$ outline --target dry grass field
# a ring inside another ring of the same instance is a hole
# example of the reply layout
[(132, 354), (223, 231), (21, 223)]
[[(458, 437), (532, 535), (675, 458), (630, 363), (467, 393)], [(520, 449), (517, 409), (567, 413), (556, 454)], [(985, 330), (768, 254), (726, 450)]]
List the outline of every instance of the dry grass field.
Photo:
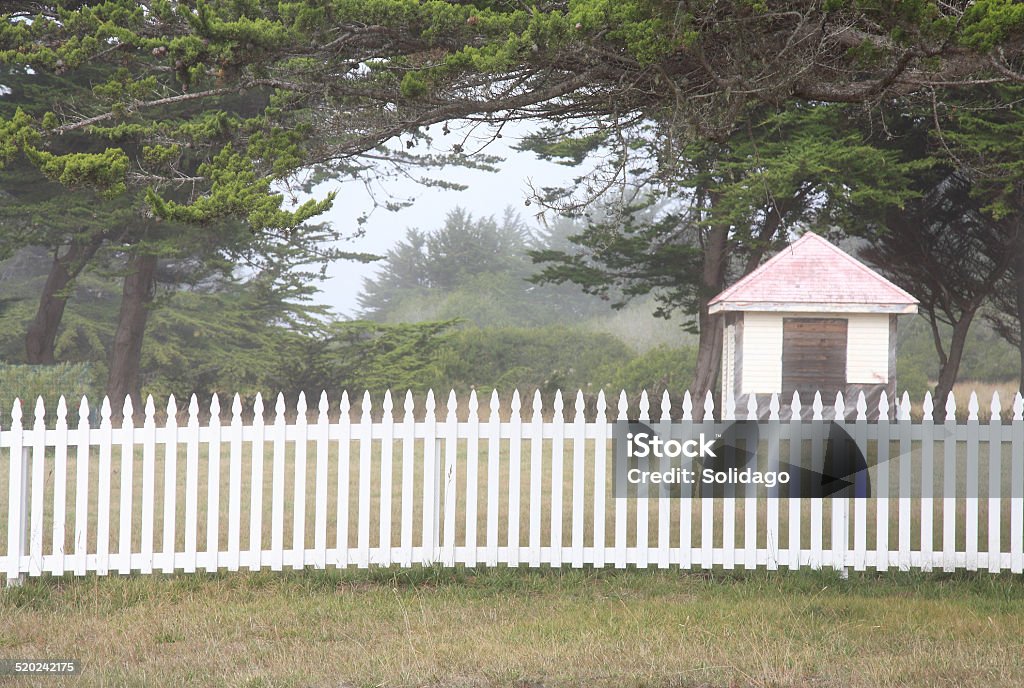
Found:
[[(30, 578), (24, 586), (0, 591), (0, 658), (82, 659), (83, 675), (61, 679), (0, 677), (0, 686), (245, 686), (249, 687), (462, 686), (529, 688), (568, 686), (715, 688), (791, 687), (866, 688), (893, 686), (1024, 686), (1024, 577), (987, 574), (854, 573), (845, 581), (832, 571), (682, 572), (678, 570), (562, 570), (501, 567), (487, 570), (433, 568), (263, 572)], [(267, 445), (261, 474), (253, 475), (247, 446), (241, 471), (241, 547), (249, 547), (250, 517), (259, 513), (257, 529), (265, 546), (271, 542), (271, 499), (275, 486), (283, 492), (282, 537), (290, 548), (293, 522), (304, 512), (294, 508), (296, 454), (291, 443), (283, 456), (283, 483), (275, 485), (271, 444)], [(174, 547), (183, 546), (186, 454), (179, 444), (174, 482), (165, 482), (163, 449), (158, 452), (153, 501), (155, 550), (163, 550), (164, 498), (174, 494)], [(205, 550), (206, 523), (213, 517), (220, 522), (218, 546), (226, 546), (227, 463), (220, 464), (220, 499), (215, 510), (206, 505), (210, 454), (203, 445), (197, 461), (199, 550)], [(371, 545), (380, 540), (382, 479), (379, 441), (370, 456), (367, 489)], [(396, 443), (390, 480), (394, 496), (389, 513), (391, 542), (401, 538), (402, 479), (404, 466)], [(509, 443), (503, 442), (498, 456), (499, 532), (503, 543), (509, 516)], [(542, 487), (541, 532), (547, 545), (551, 520), (551, 441), (545, 441), (538, 479)], [(143, 503), (141, 454), (127, 457), (132, 466), (132, 546), (138, 547)], [(111, 467), (110, 549), (117, 552), (122, 456), (114, 449)], [(457, 455), (459, 498), (456, 510), (459, 543), (465, 542), (467, 447), (460, 442)], [(562, 544), (568, 544), (573, 510), (571, 445), (565, 444)], [(307, 448), (304, 545), (312, 547), (315, 450)], [(419, 542), (423, 477), (421, 448), (411, 462), (414, 542)], [(96, 547), (98, 468), (94, 450), (88, 469), (89, 551)], [(356, 497), (361, 489), (357, 451), (353, 444), (349, 480), (349, 546), (355, 546)], [(520, 545), (528, 538), (529, 446), (523, 443), (521, 472)], [(476, 526), (481, 542), (486, 528), (486, 454), (481, 446)], [(75, 464), (70, 458), (64, 547), (73, 552)], [(699, 539), (703, 501), (671, 500), (672, 524), (678, 524), (681, 508), (692, 508), (692, 536)], [(52, 457), (47, 457), (44, 547), (52, 547)], [(328, 514), (337, 512), (337, 443), (330, 450)], [(592, 489), (584, 493), (584, 539), (593, 541)], [(987, 500), (979, 500), (979, 541), (987, 542)], [(910, 530), (916, 548), (920, 535), (920, 502), (914, 501)], [(964, 499), (956, 508), (958, 549), (964, 547)], [(757, 539), (765, 545), (765, 504), (758, 501)], [(722, 504), (715, 500), (715, 545), (722, 542)], [(6, 516), (7, 478), (0, 470), (0, 521)], [(743, 540), (744, 503), (736, 504), (736, 544)], [(897, 504), (890, 504), (889, 545), (896, 545)], [(788, 504), (780, 509), (781, 546), (787, 546)], [(875, 500), (867, 500), (867, 532), (874, 534)], [(250, 509), (253, 486), (262, 493), (262, 514)], [(941, 521), (936, 505), (933, 546), (940, 547)], [(920, 450), (907, 455), (916, 477), (920, 469)], [(593, 485), (593, 461), (584, 463), (586, 485)], [(807, 546), (809, 511), (803, 510), (802, 539)], [(830, 505), (825, 504), (824, 542), (828, 546)], [(651, 505), (650, 533), (657, 533), (657, 506)], [(627, 511), (632, 545), (636, 506)], [(1009, 527), (1002, 528), (999, 544), (1008, 547)], [(607, 539), (612, 533), (611, 508), (605, 521)], [(894, 480), (901, 463), (887, 464)], [(982, 454), (983, 475), (987, 475), (987, 448)], [(332, 517), (327, 540), (336, 539)]]
[(596, 571), (391, 569), (379, 570), (32, 580), (23, 587), (0, 592), (0, 657), (82, 658), (85, 671), (74, 678), (11, 678), (11, 686), (243, 686), (254, 687), (363, 686), (560, 686), (793, 687), (978, 686), (1011, 688), (1024, 684), (1024, 583), (1019, 576), (855, 575), (845, 581), (830, 573), (687, 574), (676, 571)]

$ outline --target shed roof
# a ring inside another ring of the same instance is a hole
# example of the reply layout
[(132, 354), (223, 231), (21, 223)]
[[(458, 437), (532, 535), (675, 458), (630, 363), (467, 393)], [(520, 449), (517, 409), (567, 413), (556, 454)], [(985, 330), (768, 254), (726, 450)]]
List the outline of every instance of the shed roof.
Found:
[(709, 301), (709, 312), (743, 311), (886, 313), (916, 313), (918, 300), (856, 259), (818, 235), (808, 232), (742, 279)]

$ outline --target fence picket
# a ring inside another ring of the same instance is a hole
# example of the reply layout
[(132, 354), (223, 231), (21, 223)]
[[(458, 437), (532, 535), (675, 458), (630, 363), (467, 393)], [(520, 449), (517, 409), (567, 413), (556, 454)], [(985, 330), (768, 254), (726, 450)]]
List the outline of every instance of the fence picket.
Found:
[(285, 487), (286, 435), (285, 404), (283, 394), (279, 393), (277, 397), (275, 408), (275, 419), (272, 432), (272, 445), (273, 449), (272, 464), (271, 505), (271, 550), (269, 563), (272, 571), (279, 571), (283, 569), (284, 551), (284, 517), (285, 505), (284, 501)]
[[(757, 567), (911, 568), (1024, 572), (1024, 462), (1015, 460), (1024, 452), (1024, 397), (1015, 396), (1010, 427), (1001, 418), (1002, 400), (994, 393), (986, 425), (980, 425), (977, 394), (970, 396), (966, 426), (957, 426), (955, 399), (948, 395), (944, 425), (935, 427), (932, 396), (925, 395), (921, 425), (911, 424), (909, 394), (893, 401), (883, 392), (878, 405), (879, 423), (868, 426), (866, 397), (859, 393), (851, 436), (873, 457), (873, 499), (829, 498), (789, 500), (788, 541), (782, 546), (779, 500), (769, 497), (762, 510), (759, 494), (702, 495), (699, 544), (693, 540), (692, 494), (670, 499), (664, 488), (608, 502), (610, 424), (606, 396), (597, 394), (595, 419), (587, 420), (585, 395), (578, 389), (571, 419), (566, 419), (563, 393), (557, 392), (547, 422), (539, 390), (534, 392), (531, 418), (524, 424), (519, 392), (513, 393), (508, 422), (502, 422), (499, 395), (491, 392), (489, 420), (480, 422), (478, 394), (469, 395), (467, 420), (460, 422), (454, 390), (439, 428), (433, 392), (428, 393), (423, 423), (416, 422), (413, 395), (407, 391), (402, 422), (395, 423), (392, 392), (384, 394), (381, 417), (374, 421), (369, 393), (363, 393), (360, 419), (353, 425), (348, 395), (343, 393), (338, 423), (331, 423), (326, 393), (321, 394), (315, 426), (308, 421), (305, 395), (298, 396), (295, 421), (288, 422), (283, 395), (277, 396), (273, 426), (265, 427), (263, 399), (256, 395), (252, 425), (244, 424), (240, 397), (234, 395), (230, 427), (222, 425), (218, 395), (211, 396), (209, 423), (200, 425), (197, 397), (191, 396), (186, 426), (177, 426), (175, 398), (168, 398), (166, 427), (157, 429), (152, 396), (146, 400), (144, 424), (135, 427), (133, 402), (126, 398), (118, 429), (113, 428), (110, 400), (104, 399), (97, 428), (90, 427), (88, 400), (81, 399), (77, 429), (68, 428), (66, 400), (58, 400), (55, 429), (47, 431), (44, 401), (36, 400), (32, 428), (24, 428), (21, 401), (14, 402), (11, 427), (0, 435), (8, 469), (7, 550), (0, 564), (9, 581), (18, 582), (24, 575), (195, 570), (326, 567), (329, 558), (339, 567), (401, 564), (570, 566)], [(799, 394), (793, 394), (790, 423), (780, 423), (778, 395), (769, 399), (765, 467), (781, 466), (781, 441), (789, 440), (789, 461), (795, 468), (804, 463), (802, 443), (809, 442), (814, 455), (825, 451), (821, 433), (805, 439)], [(682, 403), (682, 432), (712, 434), (736, 419), (735, 400), (726, 397), (717, 422), (711, 397), (705, 397), (701, 422), (693, 423), (693, 400), (685, 393)], [(245, 551), (241, 544), (242, 468), (246, 450), (251, 452), (249, 536)], [(422, 539), (415, 534), (417, 442), (423, 438)], [(328, 514), (331, 441), (338, 439), (337, 514)], [(671, 438), (672, 397), (662, 393), (657, 432)], [(935, 431), (943, 437), (943, 495), (935, 493)], [(69, 449), (75, 450), (73, 538), (68, 536), (69, 461)], [(271, 480), (269, 543), (263, 543), (263, 491)], [(507, 531), (500, 530), (505, 498), (503, 440), (508, 439)], [(651, 399), (645, 392), (640, 398), (635, 418), (651, 423)], [(958, 495), (958, 442), (964, 442), (966, 484)], [(528, 439), (530, 480), (524, 498), (522, 445)], [(844, 424), (848, 405), (839, 393), (830, 414)], [(157, 493), (157, 441), (163, 444), (162, 500)], [(811, 422), (822, 423), (825, 409), (818, 393), (811, 405)], [(629, 402), (624, 392), (618, 396), (617, 419), (629, 419)], [(142, 450), (140, 496), (136, 496), (136, 446)], [(755, 395), (746, 399), (746, 419), (760, 415)], [(394, 476), (394, 443), (402, 448), (401, 476)], [(265, 443), (273, 446), (273, 464), (264, 475)], [(162, 508), (162, 543), (156, 543), (156, 508)], [(980, 464), (981, 444), (988, 444), (984, 486)], [(220, 518), (222, 481), (227, 485), (226, 518)], [(862, 494), (869, 476), (856, 475), (855, 491)], [(307, 497), (308, 472), (315, 471), (314, 493)], [(309, 466), (308, 443), (315, 443), (316, 466)], [(566, 445), (571, 446), (571, 481), (566, 471)], [(922, 441), (919, 473), (914, 454), (916, 441)], [(742, 504), (742, 546), (735, 532)], [(337, 525), (337, 543), (327, 542), (332, 523)], [(184, 449), (184, 470), (178, 472), (178, 448)], [(229, 464), (221, 466), (223, 444), (229, 449)], [(357, 480), (350, 462), (358, 448)], [(523, 509), (528, 510), (528, 533), (521, 523)], [(487, 437), (485, 467), (479, 442)], [(869, 537), (868, 508), (876, 513)], [(941, 511), (941, 546), (935, 520)], [(963, 535), (957, 534), (960, 501)], [(458, 479), (464, 454), (466, 479)], [(207, 451), (203, 477), (200, 449)], [(88, 531), (95, 517), (95, 539)], [(314, 531), (307, 544), (308, 521)]]
[[(737, 552), (736, 539), (736, 507), (737, 501), (735, 495), (736, 486), (732, 485), (726, 487), (722, 501), (722, 533), (723, 555), (723, 567), (727, 570), (735, 569)], [(726, 399), (721, 412), (721, 419), (724, 424), (735, 420), (735, 400), (730, 394)]]
[(415, 500), (414, 481), (414, 471), (416, 462), (415, 451), (415, 419), (414, 412), (415, 408), (413, 396), (411, 390), (407, 390), (403, 407), (404, 413), (401, 432), (402, 438), (402, 477), (400, 546), (401, 550), (400, 563), (403, 567), (411, 567), (413, 562), (413, 509)]
[(254, 400), (253, 409), (254, 416), (253, 421), (251, 445), (252, 451), (251, 461), (250, 490), (249, 556), (249, 568), (253, 571), (259, 570), (262, 566), (262, 529), (264, 469), (265, 432), (264, 407), (262, 396), (258, 391)]
[(121, 430), (121, 445), (120, 449), (121, 467), (119, 523), (118, 535), (119, 539), (117, 560), (119, 573), (128, 574), (131, 570), (132, 538), (133, 495), (134, 485), (133, 475), (134, 461), (134, 423), (133, 418), (134, 410), (130, 395), (126, 396), (123, 403)]
[(456, 546), (456, 515), (458, 500), (457, 457), (458, 438), (457, 401), (454, 390), (451, 390), (447, 403), (444, 430), (444, 450), (443, 519), (442, 563), (446, 566), (454, 566), (456, 562), (455, 558)]
[(564, 409), (561, 391), (557, 389), (553, 406), (552, 456), (551, 463), (551, 510), (550, 541), (551, 549), (550, 566), (555, 567), (561, 567), (563, 559), (563, 511), (564, 477)]
[(922, 495), (920, 503), (920, 547), (923, 571), (931, 571), (934, 565), (934, 544), (933, 517), (935, 500), (934, 495), (934, 432), (933, 405), (930, 391), (926, 393), (923, 404), (922, 433), (923, 438), (921, 456), (921, 487)]
[(314, 547), (315, 551), (314, 564), (317, 569), (325, 569), (327, 564), (327, 516), (328, 494), (329, 458), (329, 404), (326, 391), (322, 390), (318, 405), (318, 416), (315, 434), (316, 466), (314, 533)]
[[(713, 565), (714, 523), (715, 498), (707, 496), (701, 500), (701, 565), (704, 570), (711, 569)], [(704, 412), (699, 427), (699, 432), (709, 433), (712, 429), (709, 425), (713, 424), (712, 406), (710, 390), (704, 403)]]
[(392, 391), (386, 390), (382, 406), (383, 411), (382, 422), (381, 456), (380, 473), (379, 546), (381, 553), (379, 563), (384, 566), (390, 566), (392, 562), (391, 541), (392, 520), (393, 460), (394, 427)]
[(109, 398), (105, 397), (101, 407), (98, 489), (97, 496), (97, 562), (96, 571), (98, 575), (107, 575), (110, 567), (110, 519), (111, 497), (112, 463), (112, 437), (111, 406)]
[[(75, 551), (75, 573), (80, 576), (86, 574), (88, 553), (89, 490), (90, 436), (89, 412), (87, 399), (83, 395), (79, 407), (79, 421), (76, 436), (76, 482), (74, 547)], [(8, 504), (13, 508), (16, 503), (14, 496), (15, 475), (14, 468), (14, 443), (11, 447), (12, 462), (11, 467), (11, 498)], [(14, 523), (14, 511), (10, 512), (9, 525)], [(13, 440), (19, 436), (15, 431)], [(15, 551), (9, 546), (8, 552)]]
[(436, 401), (432, 390), (428, 390), (425, 406), (426, 411), (424, 426), (424, 454), (422, 524), (422, 563), (430, 565), (439, 561), (439, 529), (438, 524), (440, 504), (440, 467), (437, 443)]
[(470, 393), (469, 406), (466, 470), (465, 525), (465, 556), (463, 563), (469, 567), (477, 566), (478, 552), (477, 522), (478, 512), (479, 476), (479, 454), (480, 424), (478, 412), (479, 404), (475, 389)]
[(297, 570), (305, 567), (306, 500), (308, 424), (307, 413), (308, 409), (304, 391), (300, 391), (296, 407), (295, 437), (294, 448), (294, 476), (292, 514), (292, 568)]
[[(767, 555), (766, 569), (771, 570), (777, 570), (780, 562), (781, 545), (780, 538), (780, 513), (779, 509), (780, 495), (768, 497), (766, 504), (766, 525), (765, 532)], [(779, 471), (781, 462), (781, 433), (779, 413), (780, 404), (778, 395), (773, 393), (769, 401), (769, 408), (768, 425), (770, 432), (768, 454), (768, 471)], [(756, 395), (750, 393), (748, 405), (748, 419), (756, 420), (758, 412)]]
[(45, 509), (46, 450), (45, 445), (45, 411), (43, 399), (40, 395), (36, 400), (32, 433), (31, 464), (31, 510), (29, 544), (29, 576), (39, 576), (42, 572), (43, 544)]
[[(787, 564), (789, 569), (794, 570), (800, 568), (802, 551), (801, 536), (801, 526), (803, 498), (791, 497), (787, 500), (789, 504), (788, 527), (788, 559)], [(789, 436), (790, 466), (799, 467), (803, 465), (802, 452), (802, 433), (801, 412), (802, 408), (799, 393), (794, 391), (790, 408)], [(800, 487), (799, 471), (790, 484), (791, 488), (796, 494), (800, 494)]]
[[(637, 495), (635, 500), (636, 514), (636, 567), (641, 568), (647, 568), (649, 561), (649, 521), (650, 499), (650, 487), (645, 483), (637, 487)], [(649, 423), (650, 419), (649, 410), (649, 401), (646, 390), (642, 390), (639, 405), (639, 420), (643, 423)]]
[[(692, 490), (684, 489), (680, 502), (680, 512), (678, 540), (680, 553), (679, 558), (679, 564), (682, 569), (691, 569), (693, 564), (692, 517), (693, 501)], [(682, 408), (681, 435), (691, 437), (693, 429), (692, 400), (689, 390), (685, 390), (683, 399)]]
[(944, 482), (942, 506), (943, 536), (943, 569), (948, 572), (955, 570), (956, 564), (956, 429), (956, 403), (951, 391), (947, 398), (945, 409), (944, 432)]
[[(754, 569), (757, 565), (757, 519), (758, 513), (757, 508), (756, 487), (748, 484), (744, 489), (744, 551), (743, 564), (746, 569)], [(755, 395), (749, 395), (746, 415), (747, 421), (756, 422), (757, 416), (757, 407)], [(759, 470), (759, 466), (754, 465), (755, 469)]]
[(500, 416), (500, 403), (497, 391), (492, 389), (489, 410), (488, 424), (487, 467), (486, 545), (486, 566), (496, 566), (498, 562), (499, 492), (500, 431), (501, 427)]
[(607, 481), (607, 450), (608, 432), (607, 403), (603, 389), (598, 394), (596, 405), (596, 416), (595, 420), (597, 435), (595, 442), (594, 496), (593, 503), (593, 566), (598, 567), (604, 567), (606, 563), (606, 503)]
[(340, 569), (349, 566), (349, 533), (351, 425), (350, 404), (347, 391), (342, 391), (339, 412), (337, 496), (336, 511), (336, 564)]
[(372, 436), (371, 399), (368, 391), (364, 393), (361, 407), (358, 476), (358, 491), (357, 502), (358, 506), (357, 529), (357, 568), (367, 568), (370, 563), (370, 528), (371, 506), (371, 464)]
[[(823, 566), (823, 499), (811, 497), (811, 568), (819, 568)], [(823, 423), (823, 404), (820, 393), (816, 391), (812, 404), (812, 422)], [(814, 433), (811, 443), (812, 456), (823, 456), (823, 449), (819, 433)]]
[(534, 567), (539, 567), (541, 563), (541, 474), (542, 466), (541, 461), (543, 440), (542, 405), (540, 391), (536, 389), (533, 401), (533, 413), (530, 426), (530, 494), (528, 503), (529, 513), (529, 566)]
[[(671, 515), (671, 503), (667, 485), (663, 484), (659, 486), (658, 509), (658, 568), (668, 568), (671, 561), (670, 537)], [(671, 427), (671, 399), (666, 389), (662, 395), (660, 420), (664, 429), (659, 432), (666, 437), (670, 435)], [(667, 456), (662, 459), (660, 470), (666, 473), (670, 468), (670, 460)]]
[[(237, 571), (240, 566), (241, 496), (241, 479), (243, 430), (242, 425), (242, 406), (240, 397), (236, 392), (232, 402), (232, 416), (229, 433), (229, 497), (227, 553), (227, 568), (232, 571)], [(323, 483), (326, 487), (326, 478)]]
[(220, 471), (221, 457), (220, 453), (221, 439), (220, 405), (218, 396), (215, 392), (211, 398), (210, 411), (208, 454), (207, 493), (206, 524), (207, 528), (206, 539), (206, 558), (205, 567), (208, 572), (218, 571), (220, 554)]
[(571, 428), (572, 442), (572, 475), (571, 538), (571, 564), (573, 568), (582, 568), (584, 564), (584, 523), (586, 515), (584, 494), (585, 480), (585, 405), (582, 390), (578, 390), (574, 407), (575, 414)]
[(1002, 447), (1001, 430), (1001, 405), (998, 392), (994, 390), (990, 408), (989, 431), (989, 449), (988, 456), (989, 466), (988, 507), (988, 568), (990, 572), (997, 573), (1001, 570), (1001, 472), (1002, 468), (1001, 451)]
[(905, 390), (897, 408), (899, 444), (898, 540), (898, 566), (901, 571), (909, 571), (911, 564), (911, 524), (912, 482), (911, 426), (910, 403), (909, 395)]
[[(847, 575), (849, 511), (849, 499), (844, 496), (835, 496), (830, 501), (830, 508), (832, 521), (831, 544), (833, 567), (840, 572), (843, 577)], [(845, 401), (841, 392), (837, 392), (833, 408), (833, 420), (844, 425), (845, 413)], [(843, 475), (839, 477), (846, 479), (848, 477)]]
[(68, 439), (67, 408), (65, 397), (61, 395), (58, 401), (55, 432), (54, 467), (54, 491), (53, 498), (52, 551), (54, 564), (52, 569), (53, 575), (61, 576), (65, 573), (66, 563), (65, 542), (67, 486), (67, 461)]
[(145, 416), (143, 427), (143, 466), (141, 504), (141, 527), (140, 540), (142, 556), (140, 569), (142, 573), (147, 574), (152, 573), (154, 564), (154, 542), (155, 500), (156, 445), (155, 405), (151, 394), (147, 398), (144, 412)]
[(25, 538), (28, 501), (25, 491), (27, 481), (25, 459), (23, 448), (22, 408), (20, 399), (15, 398), (11, 412), (12, 420), (10, 432), (8, 513), (7, 562), (7, 578), (9, 582), (20, 580), (22, 575), (22, 557), (26, 552)]
[(976, 393), (972, 391), (968, 405), (967, 440), (967, 451), (965, 471), (965, 544), (966, 566), (969, 571), (977, 571), (979, 563), (978, 531), (979, 505), (979, 457), (980, 431), (978, 415), (979, 406)]
[(1013, 573), (1024, 573), (1024, 462), (1020, 458), (1024, 453), (1024, 397), (1019, 390), (1015, 395), (1013, 405), (1013, 414), (1011, 424), (1011, 449), (1010, 453), (1011, 461), (1011, 535), (1010, 539), (1011, 559), (1011, 569)]
[(199, 423), (198, 416), (199, 410), (197, 396), (193, 394), (190, 400), (188, 411), (189, 417), (187, 426), (186, 455), (185, 524), (184, 572), (189, 573), (195, 572), (197, 568), (198, 514), (199, 433)]
[[(866, 571), (867, 547), (867, 511), (868, 499), (856, 499), (854, 505), (854, 531), (853, 564), (854, 569), (858, 571)], [(854, 438), (857, 445), (864, 448), (866, 453), (868, 448), (867, 405), (864, 392), (860, 391), (855, 405), (856, 411), (854, 430)], [(855, 488), (865, 495), (869, 492), (868, 488), (870, 484), (870, 492), (874, 497), (877, 485), (870, 482), (870, 471), (859, 471), (855, 478)]]
[(881, 393), (878, 408), (877, 474), (878, 496), (876, 503), (876, 520), (875, 567), (877, 571), (887, 570), (889, 563), (889, 524), (890, 520), (889, 509), (889, 495), (890, 491), (889, 476), (889, 462), (891, 450), (890, 443), (891, 434), (889, 416), (889, 409), (887, 393), (884, 389)]
[[(616, 568), (625, 568), (627, 564), (627, 499), (623, 497), (613, 499), (615, 504), (614, 527), (614, 555)], [(623, 389), (620, 393), (617, 410), (617, 421), (628, 421), (628, 403), (625, 391)], [(621, 489), (626, 489), (624, 485)]]
[(517, 568), (521, 560), (520, 516), (521, 512), (522, 431), (521, 400), (519, 392), (516, 388), (513, 392), (510, 408), (509, 457), (508, 516), (508, 565)]

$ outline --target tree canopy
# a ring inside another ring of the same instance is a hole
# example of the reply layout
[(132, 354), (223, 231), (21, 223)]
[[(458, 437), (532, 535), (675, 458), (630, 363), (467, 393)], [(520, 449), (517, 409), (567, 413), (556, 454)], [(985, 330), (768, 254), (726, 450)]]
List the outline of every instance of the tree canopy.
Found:
[[(609, 234), (597, 227), (581, 234), (582, 252), (561, 251), (540, 257), (554, 265), (544, 279), (577, 282), (600, 294), (610, 283), (626, 295), (657, 287), (666, 295), (665, 308), (695, 313), (702, 333), (698, 391), (709, 387), (716, 369), (714, 324), (706, 318), (706, 299), (732, 278), (752, 268), (792, 222), (840, 223), (843, 210), (903, 203), (903, 173), (884, 147), (872, 147), (824, 115), (871, 120), (870, 110), (895, 102), (931, 110), (937, 126), (957, 121), (941, 139), (956, 168), (968, 170), (973, 196), (992, 217), (1017, 211), (1020, 155), (998, 151), (1001, 140), (1016, 140), (1017, 122), (1000, 102), (1000, 116), (956, 113), (962, 100), (1010, 98), (1024, 77), (1024, 8), (1011, 0), (868, 2), (858, 0), (664, 3), (657, 0), (564, 0), (527, 7), (510, 0), (208, 0), (6, 2), (0, 20), (0, 78), (15, 108), (0, 112), (0, 167), (32, 171), (66, 187), (126, 198), (141, 220), (124, 246), (126, 263), (123, 306), (136, 326), (115, 338), (115, 352), (138, 348), (158, 251), (173, 226), (199, 227), (199, 235), (180, 230), (186, 245), (229, 218), (240, 218), (248, 230), (286, 238), (330, 205), (333, 196), (299, 202), (298, 190), (345, 169), (371, 175), (375, 166), (437, 162), (431, 155), (418, 155), (421, 141), (451, 136), (447, 122), (460, 117), (492, 125), (495, 137), (509, 120), (541, 118), (561, 132), (588, 125), (587, 136), (558, 140), (547, 152), (577, 160), (596, 146), (612, 144), (618, 172), (647, 180), (684, 203), (672, 220)], [(631, 169), (637, 148), (651, 150), (652, 172)], [(1017, 321), (1024, 308), (1024, 277), (1017, 277)], [(465, 157), (464, 142), (454, 139), (451, 154)], [(398, 136), (405, 150), (379, 148)], [(1024, 275), (1023, 256), (1008, 274)], [(694, 268), (680, 279), (679, 264)]]
[[(453, 3), (442, 0), (218, 0), (129, 2), (125, 0), (93, 0), (77, 2), (9, 2), (0, 29), (0, 64), (64, 79), (86, 69), (103, 74), (76, 102), (41, 102), (2, 120), (0, 160), (22, 152), (47, 174), (68, 184), (96, 184), (115, 191), (130, 183), (155, 188), (151, 201), (159, 214), (193, 220), (242, 211), (255, 225), (280, 226), (317, 212), (316, 203), (287, 213), (268, 183), (316, 164), (328, 164), (364, 152), (397, 135), (414, 138), (424, 127), (463, 116), (493, 121), (531, 117), (562, 119), (611, 115), (621, 119), (654, 118), (692, 125), (709, 135), (726, 135), (751, 100), (777, 105), (796, 99), (819, 102), (862, 102), (954, 84), (1024, 80), (1024, 10), (1009, 0), (978, 0), (969, 4), (924, 0), (896, 3), (831, 0), (822, 3), (729, 1), (664, 3), (654, 0), (577, 0), (545, 3), (529, 9), (512, 2)], [(60, 139), (79, 131), (97, 142), (93, 152), (60, 153)]]

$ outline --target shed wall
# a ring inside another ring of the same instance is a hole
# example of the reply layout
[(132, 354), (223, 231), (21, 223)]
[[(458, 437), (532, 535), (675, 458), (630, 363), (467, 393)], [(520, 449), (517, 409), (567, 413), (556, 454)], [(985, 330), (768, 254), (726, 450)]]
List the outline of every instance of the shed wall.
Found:
[(721, 364), (722, 397), (724, 400), (735, 387), (735, 378), (734, 374), (736, 341), (735, 340), (735, 327), (730, 318), (727, 318), (723, 335), (723, 352)]
[(889, 353), (890, 316), (886, 314), (849, 315), (847, 363), (847, 382), (859, 384), (881, 384), (888, 381)]
[(782, 378), (782, 359), (783, 319), (781, 314), (748, 312), (744, 316), (742, 348), (741, 387), (743, 394), (781, 392)]
[[(782, 361), (783, 317), (798, 317), (792, 313), (769, 313), (745, 312), (743, 320), (742, 336), (735, 352), (729, 352), (728, 359), (740, 358), (740, 387), (743, 394), (779, 393), (782, 388)], [(848, 319), (847, 352), (847, 384), (885, 384), (889, 377), (890, 316), (886, 314), (843, 314)], [(800, 313), (799, 317), (820, 318), (837, 317), (836, 313)]]

